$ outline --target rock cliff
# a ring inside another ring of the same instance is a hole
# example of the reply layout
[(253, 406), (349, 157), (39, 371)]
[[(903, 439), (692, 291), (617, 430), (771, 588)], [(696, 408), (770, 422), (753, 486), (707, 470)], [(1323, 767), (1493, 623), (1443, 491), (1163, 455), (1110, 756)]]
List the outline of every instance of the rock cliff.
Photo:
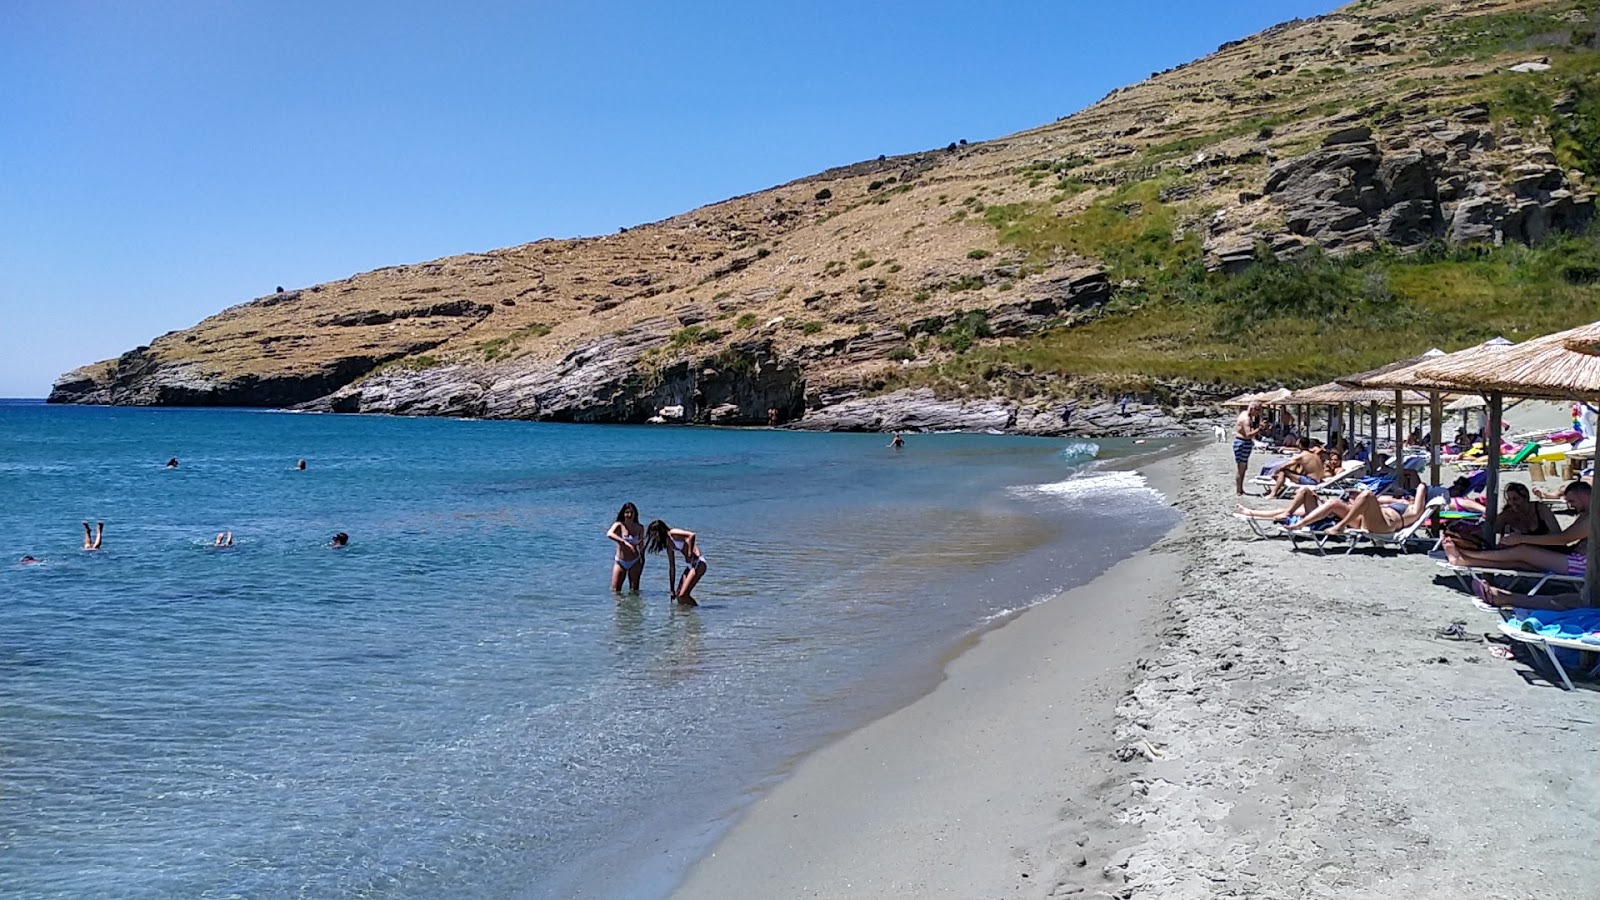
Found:
[[(1184, 430), (1192, 412), (1246, 384), (1213, 379), (1109, 415), (1105, 400), (1123, 393), (1112, 381), (1007, 367), (1007, 394), (986, 397), (939, 374), (978, 348), (1004, 347), (1121, 315), (1136, 307), (1144, 285), (1118, 273), (1114, 259), (1146, 250), (1086, 238), (1108, 214), (1136, 224), (1157, 209), (1172, 222), (1171, 242), (1195, 241), (1197, 261), (1216, 273), (1242, 272), (1268, 253), (1288, 259), (1311, 247), (1335, 254), (1470, 244), (1537, 243), (1551, 233), (1583, 229), (1594, 217), (1594, 174), (1578, 165), (1593, 101), (1582, 79), (1595, 14), (1574, 0), (1481, 0), (1444, 6), (1419, 0), (1362, 0), (1328, 16), (1286, 23), (1112, 94), (1086, 110), (1018, 135), (861, 162), (603, 237), (547, 241), (359, 274), (343, 280), (264, 295), (127, 353), (62, 375), (49, 400), (73, 403), (282, 406), (331, 411), (609, 422), (646, 422), (670, 408), (686, 422), (765, 423), (769, 409), (800, 427), (1152, 434)], [(1060, 232), (1047, 247), (1017, 232), (1024, 213), (1035, 232)], [(1122, 200), (1142, 184), (1151, 187), (1146, 201)]]

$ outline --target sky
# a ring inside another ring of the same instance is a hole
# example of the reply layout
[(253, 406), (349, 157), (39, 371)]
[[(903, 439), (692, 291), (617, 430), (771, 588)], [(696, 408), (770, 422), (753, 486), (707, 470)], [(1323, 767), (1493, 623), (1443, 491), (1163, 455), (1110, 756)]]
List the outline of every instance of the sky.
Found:
[(1334, 0), (1173, 0), (965, 2), (563, 2), (413, 2), (409, 0), (0, 0), (0, 397), (43, 397), (58, 374), (112, 356), (281, 286), (294, 289), (377, 268), (561, 237), (610, 233), (855, 161), (1008, 135), (1083, 109), (1109, 92), (1286, 19), (1329, 12)]

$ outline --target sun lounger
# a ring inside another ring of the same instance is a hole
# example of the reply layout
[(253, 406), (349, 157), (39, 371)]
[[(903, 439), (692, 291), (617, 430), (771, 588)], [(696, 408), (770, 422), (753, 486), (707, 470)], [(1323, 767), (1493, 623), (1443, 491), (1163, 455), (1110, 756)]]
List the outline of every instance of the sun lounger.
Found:
[(1233, 517), (1246, 523), (1258, 538), (1271, 539), (1284, 536), (1286, 532), (1282, 524), (1275, 520), (1249, 516), (1234, 512)]
[[(1436, 498), (1428, 501), (1426, 511), (1412, 524), (1392, 533), (1375, 533), (1361, 529), (1348, 528), (1340, 532), (1320, 532), (1312, 530), (1296, 530), (1289, 533), (1297, 550), (1300, 538), (1310, 539), (1320, 554), (1326, 555), (1332, 545), (1343, 543), (1347, 556), (1364, 542), (1371, 544), (1375, 549), (1396, 549), (1408, 553), (1411, 540), (1415, 540), (1432, 517), (1433, 512), (1442, 507), (1443, 499)], [(1423, 535), (1429, 541), (1433, 538)]]
[(1445, 502), (1443, 498), (1432, 498), (1427, 503), (1425, 512), (1412, 524), (1392, 533), (1376, 533), (1358, 529), (1347, 529), (1345, 533), (1349, 538), (1346, 550), (1347, 554), (1354, 551), (1363, 541), (1371, 544), (1374, 549), (1396, 549), (1403, 553), (1408, 552), (1410, 542), (1420, 537), (1431, 542), (1435, 539), (1422, 532), (1435, 513), (1442, 508)]
[(1547, 636), (1523, 630), (1509, 623), (1501, 623), (1498, 628), (1507, 637), (1542, 649), (1565, 689), (1569, 691), (1574, 690), (1572, 682), (1555, 652), (1557, 648), (1580, 651), (1580, 664), (1586, 667), (1586, 677), (1593, 679), (1600, 676), (1600, 645), (1573, 639)]
[[(1318, 493), (1340, 493), (1365, 469), (1365, 463), (1352, 460), (1343, 463), (1339, 472), (1322, 480), (1313, 486)], [(1252, 479), (1252, 484), (1270, 489), (1276, 484), (1275, 477), (1262, 475)], [(1285, 488), (1296, 488), (1304, 485), (1296, 477), (1285, 481)]]
[(1343, 463), (1340, 472), (1325, 480), (1314, 488), (1316, 493), (1324, 495), (1341, 495), (1347, 490), (1354, 487), (1366, 469), (1365, 462), (1351, 460)]
[(1548, 584), (1570, 587), (1583, 584), (1584, 577), (1564, 573), (1454, 565), (1445, 560), (1439, 560), (1439, 566), (1453, 573), (1464, 590), (1471, 592), (1471, 579), (1475, 577), (1494, 576), (1506, 579), (1526, 579), (1534, 581), (1533, 587), (1525, 593), (1536, 594)]
[[(1541, 445), (1537, 442), (1531, 441), (1526, 444), (1511, 457), (1500, 457), (1500, 470), (1506, 470), (1525, 467), (1529, 459), (1539, 453)], [(1457, 468), (1464, 471), (1469, 468), (1481, 468), (1487, 465), (1487, 460), (1482, 458), (1467, 460), (1457, 460)]]

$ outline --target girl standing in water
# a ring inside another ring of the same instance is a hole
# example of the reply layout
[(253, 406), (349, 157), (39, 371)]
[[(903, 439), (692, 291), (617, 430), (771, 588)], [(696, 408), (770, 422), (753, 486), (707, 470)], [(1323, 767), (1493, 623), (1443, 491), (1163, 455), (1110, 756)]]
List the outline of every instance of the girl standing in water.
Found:
[[(679, 605), (697, 606), (691, 592), (707, 570), (706, 560), (699, 550), (695, 532), (671, 528), (663, 521), (658, 519), (651, 522), (646, 529), (646, 547), (651, 552), (666, 551), (669, 561), (669, 589)], [(685, 567), (681, 580), (676, 576), (676, 557), (679, 552), (683, 555)]]
[(638, 519), (638, 511), (634, 504), (629, 502), (623, 504), (618, 513), (616, 520), (607, 532), (607, 537), (617, 545), (612, 574), (611, 590), (615, 593), (620, 593), (625, 576), (632, 591), (639, 592), (644, 558), (642, 543), (646, 534)]

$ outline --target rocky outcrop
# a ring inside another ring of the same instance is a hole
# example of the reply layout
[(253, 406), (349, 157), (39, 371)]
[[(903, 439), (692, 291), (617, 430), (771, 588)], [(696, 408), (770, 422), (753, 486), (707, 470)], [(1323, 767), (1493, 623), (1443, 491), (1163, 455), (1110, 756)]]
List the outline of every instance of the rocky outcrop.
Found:
[[(1412, 251), (1438, 239), (1454, 244), (1513, 241), (1533, 244), (1554, 230), (1581, 230), (1594, 216), (1594, 197), (1575, 175), (1563, 171), (1548, 148), (1519, 146), (1493, 157), (1488, 154), (1500, 146), (1493, 130), (1439, 119), (1395, 135), (1381, 146), (1368, 126), (1346, 128), (1329, 135), (1318, 149), (1272, 167), (1263, 190), (1280, 212), (1291, 242), (1283, 249), (1295, 249), (1291, 238), (1303, 238), (1335, 253), (1386, 245)], [(1212, 267), (1227, 268), (1240, 259), (1241, 235), (1212, 238)], [(1475, 108), (1464, 112), (1475, 119)]]
[(682, 407), (681, 421), (726, 425), (765, 424), (773, 408), (785, 422), (803, 414), (804, 375), (797, 362), (777, 356), (768, 341), (738, 343), (714, 355), (657, 363), (659, 351), (669, 343), (667, 323), (657, 321), (591, 344), (552, 363), (532, 361), (503, 365), (445, 365), (422, 370), (396, 368), (381, 372), (299, 407), (317, 411), (609, 423), (644, 423), (665, 407)]
[(163, 363), (148, 356), (148, 347), (138, 348), (101, 367), (81, 369), (63, 376), (53, 386), (47, 402), (119, 405), (288, 407), (321, 397), (387, 362), (428, 350), (432, 344), (397, 349), (382, 356), (346, 355), (312, 369), (291, 374), (267, 375), (248, 372), (227, 372), (200, 362)]

